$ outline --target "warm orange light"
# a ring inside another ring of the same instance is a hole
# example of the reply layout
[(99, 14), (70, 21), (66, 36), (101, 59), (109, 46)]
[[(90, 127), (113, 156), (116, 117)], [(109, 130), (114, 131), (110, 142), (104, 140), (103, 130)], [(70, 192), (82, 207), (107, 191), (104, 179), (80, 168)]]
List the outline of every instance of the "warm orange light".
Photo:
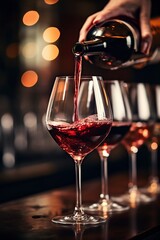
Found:
[(31, 10), (27, 12), (26, 12), (23, 17), (23, 23), (28, 26), (31, 26), (37, 23), (39, 19), (39, 13), (37, 11)]
[(21, 78), (21, 82), (23, 86), (28, 87), (32, 87), (36, 84), (38, 80), (38, 76), (36, 72), (31, 70), (27, 70), (29, 71), (24, 72)]
[(132, 208), (135, 208), (137, 203), (136, 198), (137, 200), (137, 190), (135, 189), (131, 189), (129, 196), (130, 203)]
[(159, 190), (159, 184), (157, 180), (155, 180), (157, 179), (153, 180), (148, 188), (149, 193), (154, 194), (156, 194)]
[(138, 151), (137, 147), (133, 146), (131, 146), (131, 150), (133, 153), (137, 153)]
[(144, 140), (142, 139), (138, 139), (137, 141), (137, 145), (140, 146), (144, 143)]
[(146, 139), (149, 135), (149, 131), (146, 129), (144, 129), (143, 131), (143, 135)]
[(16, 58), (18, 55), (19, 51), (18, 44), (17, 43), (13, 43), (9, 45), (8, 46), (6, 50), (6, 53), (7, 57), (12, 58)]
[(21, 51), (24, 57), (27, 58), (32, 58), (36, 56), (36, 49), (37, 51), (36, 47), (36, 43), (34, 42), (29, 42), (25, 43), (21, 48)]
[(60, 0), (44, 0), (45, 3), (51, 5), (56, 3)]
[(150, 18), (151, 30), (153, 35), (157, 34), (159, 30), (158, 30), (160, 26), (160, 17), (156, 17), (151, 19)]
[(151, 25), (155, 26), (159, 26), (160, 24), (160, 17), (154, 17), (156, 18), (152, 18), (150, 21)]
[(43, 33), (43, 38), (46, 42), (51, 43), (57, 41), (57, 40), (60, 36), (60, 32), (58, 28), (54, 27), (50, 27), (46, 29)]
[(42, 55), (45, 60), (50, 61), (54, 60), (59, 54), (59, 50), (57, 46), (52, 44), (50, 44), (48, 45), (43, 48)]
[(156, 150), (158, 148), (158, 144), (156, 142), (152, 142), (151, 144), (151, 148), (152, 150)]

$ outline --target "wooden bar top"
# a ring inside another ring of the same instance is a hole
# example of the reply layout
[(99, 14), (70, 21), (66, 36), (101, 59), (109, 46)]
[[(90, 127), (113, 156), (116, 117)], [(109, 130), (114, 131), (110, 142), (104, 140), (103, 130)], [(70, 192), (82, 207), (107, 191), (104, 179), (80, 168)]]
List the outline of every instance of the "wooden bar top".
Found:
[[(160, 197), (158, 194), (152, 202), (145, 204), (141, 204), (136, 207), (123, 212), (113, 214), (109, 216), (105, 223), (95, 226), (83, 227), (79, 228), (63, 226), (51, 222), (52, 216), (64, 214), (72, 213), (75, 205), (75, 186), (70, 186), (61, 188), (30, 196), (16, 200), (0, 204), (0, 239), (15, 239), (17, 240), (22, 239), (29, 240), (27, 239), (38, 240), (42, 239), (49, 240), (57, 240), (61, 239), (70, 240), (111, 240), (148, 239), (153, 239), (157, 240), (160, 239)], [(82, 182), (82, 195), (83, 203), (92, 203), (98, 200), (101, 189), (100, 183), (100, 179)], [(127, 174), (120, 173), (109, 177), (110, 196), (122, 194), (127, 190), (127, 184), (128, 178)]]

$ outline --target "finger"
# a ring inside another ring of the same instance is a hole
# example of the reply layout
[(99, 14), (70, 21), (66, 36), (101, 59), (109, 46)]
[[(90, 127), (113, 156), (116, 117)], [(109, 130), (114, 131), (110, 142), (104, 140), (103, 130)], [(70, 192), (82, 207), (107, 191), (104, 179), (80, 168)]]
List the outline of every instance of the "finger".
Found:
[(152, 42), (152, 38), (150, 22), (151, 5), (150, 1), (146, 1), (142, 0), (144, 1), (144, 5), (143, 3), (140, 15), (140, 19), (141, 35), (142, 39), (141, 44), (141, 51), (145, 54), (149, 54), (149, 53), (151, 46)]
[(93, 28), (94, 24), (93, 22), (95, 18), (98, 13), (96, 13), (92, 15), (87, 18), (80, 31), (79, 36), (79, 42), (80, 42), (84, 41), (88, 32), (91, 28), (92, 26)]
[(101, 23), (106, 21), (107, 20), (112, 19), (125, 13), (124, 12), (121, 8), (108, 8), (103, 10), (94, 18), (93, 23), (95, 25), (97, 25)]
[(109, 19), (113, 18), (119, 15), (123, 15), (124, 13), (124, 12), (123, 8), (115, 8), (115, 6), (113, 7), (108, 7), (107, 5), (107, 7), (103, 9), (103, 10), (96, 13), (88, 17), (84, 24), (83, 25), (80, 31), (79, 38), (79, 42), (80, 42), (84, 41), (89, 30), (94, 26), (104, 22)]

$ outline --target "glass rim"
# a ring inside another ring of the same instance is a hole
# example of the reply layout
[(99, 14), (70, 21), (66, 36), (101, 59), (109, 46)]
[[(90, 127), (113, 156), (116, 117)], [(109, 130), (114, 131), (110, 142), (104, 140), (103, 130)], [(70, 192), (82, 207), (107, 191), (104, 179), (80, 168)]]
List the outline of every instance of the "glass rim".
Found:
[(103, 81), (106, 82), (126, 82), (124, 80), (116, 79), (104, 79), (103, 77)]
[[(98, 75), (81, 75), (81, 78), (79, 79), (86, 79), (95, 77), (100, 78), (104, 80), (102, 76)], [(74, 79), (75, 78), (74, 75), (59, 75), (54, 78), (67, 78), (65, 77), (70, 78)]]

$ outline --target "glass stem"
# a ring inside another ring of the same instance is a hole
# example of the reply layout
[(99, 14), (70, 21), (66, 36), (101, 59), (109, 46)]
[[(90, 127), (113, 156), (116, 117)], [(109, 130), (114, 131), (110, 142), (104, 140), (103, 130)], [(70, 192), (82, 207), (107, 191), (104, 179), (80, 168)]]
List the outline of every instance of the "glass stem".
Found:
[(100, 197), (101, 200), (105, 200), (109, 201), (108, 186), (108, 157), (103, 156), (102, 158), (101, 156), (101, 185), (102, 187)]
[(75, 234), (75, 240), (82, 240), (83, 235), (84, 231), (84, 229), (82, 229), (82, 226), (78, 224), (74, 227), (77, 229), (74, 230)]
[(81, 218), (82, 216), (83, 214), (84, 216), (84, 212), (82, 208), (82, 197), (81, 182), (81, 165), (82, 161), (76, 161), (75, 163), (75, 167), (76, 183), (76, 205), (74, 211), (75, 220), (76, 218), (77, 220)]
[(131, 169), (130, 175), (131, 173), (129, 186), (130, 190), (137, 190), (137, 167), (136, 160), (137, 162), (137, 157), (136, 153), (132, 152), (130, 153)]
[(155, 150), (151, 150), (151, 182), (158, 182), (158, 178), (157, 167), (157, 153), (158, 155), (157, 150), (156, 148)]

